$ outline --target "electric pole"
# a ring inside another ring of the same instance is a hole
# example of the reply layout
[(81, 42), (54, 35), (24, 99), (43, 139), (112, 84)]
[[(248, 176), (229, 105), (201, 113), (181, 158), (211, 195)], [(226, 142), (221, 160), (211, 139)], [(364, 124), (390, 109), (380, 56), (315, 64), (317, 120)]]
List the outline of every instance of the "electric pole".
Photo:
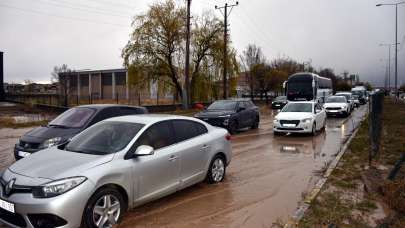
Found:
[[(223, 60), (223, 98), (226, 99), (227, 99), (227, 77), (228, 71), (227, 73), (228, 61), (228, 53), (227, 49), (228, 35), (228, 17), (230, 14), (234, 6), (236, 6), (240, 3), (238, 2), (234, 3), (236, 4), (228, 5), (228, 3), (225, 3), (225, 5), (221, 7), (215, 6), (215, 9), (219, 9), (223, 15), (224, 17), (224, 41)], [(228, 12), (228, 8), (230, 8), (229, 14)], [(222, 9), (224, 10), (222, 13)]]
[(190, 70), (189, 71), (190, 65), (190, 26), (190, 16), (191, 0), (187, 0), (187, 9), (186, 28), (186, 47), (185, 66), (185, 87), (183, 95), (183, 108), (188, 110), (191, 99), (190, 92), (190, 74), (189, 76)]

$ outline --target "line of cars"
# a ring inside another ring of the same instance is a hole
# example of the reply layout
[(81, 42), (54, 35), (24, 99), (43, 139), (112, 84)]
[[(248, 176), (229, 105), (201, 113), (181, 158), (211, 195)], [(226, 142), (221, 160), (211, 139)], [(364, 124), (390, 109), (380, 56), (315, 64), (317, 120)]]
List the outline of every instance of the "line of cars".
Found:
[[(46, 126), (36, 128), (22, 137), (15, 147), (15, 156), (19, 160), (0, 173), (0, 221), (13, 227), (110, 227), (119, 222), (126, 210), (175, 192), (202, 181), (215, 184), (221, 182), (225, 178), (226, 170), (232, 158), (229, 133), (226, 129), (214, 127), (206, 122), (195, 118), (171, 115), (147, 114), (145, 108), (114, 105), (93, 105), (73, 108), (60, 115)], [(233, 129), (246, 126), (257, 127), (259, 119), (248, 122), (239, 121), (239, 116), (259, 117), (253, 114), (256, 107), (245, 101), (232, 102), (235, 113), (223, 111), (222, 123), (237, 121), (237, 125)]]
[(315, 135), (317, 132), (325, 129), (327, 116), (341, 116), (346, 117), (350, 115), (356, 107), (358, 107), (366, 101), (364, 98), (364, 102), (359, 102), (358, 95), (354, 95), (350, 92), (337, 92), (335, 95), (324, 97), (324, 103), (319, 99), (315, 101), (286, 101), (284, 96), (275, 99), (272, 104), (272, 109), (280, 109), (280, 111), (273, 120), (273, 131), (274, 135), (279, 135), (287, 133), (308, 133)]

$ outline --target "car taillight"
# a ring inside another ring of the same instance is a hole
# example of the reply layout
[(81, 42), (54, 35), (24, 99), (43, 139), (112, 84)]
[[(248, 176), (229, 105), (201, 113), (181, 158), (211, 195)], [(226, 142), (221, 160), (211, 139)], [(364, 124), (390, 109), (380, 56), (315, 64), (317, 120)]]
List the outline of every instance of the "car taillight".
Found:
[(229, 141), (231, 140), (231, 135), (229, 134), (228, 133), (225, 137), (226, 140)]

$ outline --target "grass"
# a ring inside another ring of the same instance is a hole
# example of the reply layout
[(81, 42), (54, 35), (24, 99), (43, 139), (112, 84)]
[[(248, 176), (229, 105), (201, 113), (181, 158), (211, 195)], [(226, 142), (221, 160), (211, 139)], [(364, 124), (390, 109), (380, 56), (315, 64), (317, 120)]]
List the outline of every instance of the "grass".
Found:
[[(312, 203), (309, 209), (299, 223), (299, 227), (326, 227), (330, 225), (334, 225), (338, 227), (370, 227), (369, 220), (377, 208), (377, 204), (384, 204), (388, 209), (388, 213), (386, 210), (386, 218), (381, 221), (374, 221), (379, 225), (386, 225), (390, 227), (405, 227), (405, 180), (389, 181), (385, 181), (388, 173), (404, 151), (405, 145), (405, 103), (396, 104), (392, 99), (386, 99), (384, 103), (383, 124), (383, 128), (380, 152), (379, 156), (373, 161), (373, 167), (382, 166), (387, 168), (382, 170), (368, 167), (368, 156), (370, 148), (370, 143), (368, 135), (369, 124), (367, 119), (362, 123), (356, 136), (352, 141), (347, 152), (346, 152), (341, 161), (331, 175), (326, 184), (318, 196)], [(371, 185), (372, 189), (379, 189), (364, 191), (363, 185)], [(382, 175), (369, 175), (374, 173), (378, 173)], [(400, 171), (405, 172), (405, 167)], [(404, 172), (400, 175), (404, 177)]]
[(17, 123), (11, 118), (0, 118), (0, 128), (14, 128), (12, 129), (24, 128), (40, 126), (45, 125), (50, 121), (46, 120), (36, 121), (29, 122)]

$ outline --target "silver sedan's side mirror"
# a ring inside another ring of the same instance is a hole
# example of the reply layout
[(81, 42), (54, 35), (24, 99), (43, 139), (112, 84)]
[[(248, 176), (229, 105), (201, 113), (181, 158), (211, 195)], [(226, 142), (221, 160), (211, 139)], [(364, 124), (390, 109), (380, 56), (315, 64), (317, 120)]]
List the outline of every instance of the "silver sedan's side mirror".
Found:
[(143, 156), (149, 156), (154, 154), (154, 148), (150, 146), (146, 145), (142, 145), (138, 147), (134, 153), (135, 158), (136, 157)]

